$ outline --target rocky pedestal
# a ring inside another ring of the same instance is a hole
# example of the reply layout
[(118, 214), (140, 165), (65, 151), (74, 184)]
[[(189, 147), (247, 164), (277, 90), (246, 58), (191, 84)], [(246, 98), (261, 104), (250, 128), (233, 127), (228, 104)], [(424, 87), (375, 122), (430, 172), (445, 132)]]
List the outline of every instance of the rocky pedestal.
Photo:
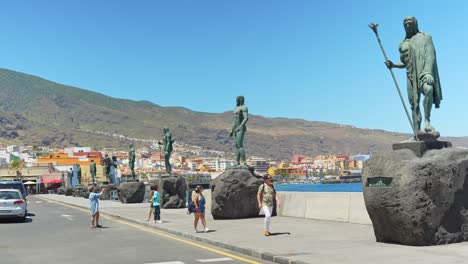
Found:
[(163, 178), (159, 181), (159, 191), (162, 198), (162, 208), (168, 209), (169, 208), (186, 208), (186, 197), (187, 185), (185, 179), (182, 177), (172, 176)]
[(67, 196), (73, 196), (73, 192), (72, 188), (65, 188), (65, 192), (64, 195)]
[(421, 157), (429, 150), (439, 150), (444, 148), (448, 148), (452, 146), (451, 142), (445, 141), (438, 141), (437, 138), (439, 136), (438, 132), (436, 135), (427, 133), (418, 133), (419, 141), (414, 140), (410, 140), (398, 143), (392, 145), (393, 150), (408, 149), (412, 151), (417, 157)]
[[(113, 191), (117, 191), (119, 186), (118, 185), (108, 184), (105, 184), (98, 186), (100, 191), (101, 190), (104, 188), (106, 189), (103, 193), (101, 197), (101, 200), (110, 200), (110, 192)], [(89, 195), (88, 196), (89, 198)]]
[(253, 175), (253, 174), (247, 167), (241, 166), (235, 166), (227, 169), (215, 179), (213, 185), (211, 212), (214, 219), (235, 219), (252, 217), (256, 217), (260, 214), (256, 197), (259, 186), (264, 182)]
[(400, 243), (406, 245), (423, 246), (444, 244), (464, 241), (468, 241), (468, 150), (452, 148), (444, 148), (440, 150), (427, 150), (420, 158), (413, 150), (407, 149), (396, 150), (388, 154), (374, 157), (366, 162), (363, 173), (363, 191), (366, 207), (373, 224), (375, 236), (378, 242)]
[(119, 185), (118, 190), (119, 200), (123, 203), (139, 203), (143, 202), (145, 194), (145, 187), (144, 183), (140, 182), (124, 182)]
[(57, 194), (60, 195), (65, 195), (66, 190), (67, 189), (63, 187), (59, 187), (57, 190)]

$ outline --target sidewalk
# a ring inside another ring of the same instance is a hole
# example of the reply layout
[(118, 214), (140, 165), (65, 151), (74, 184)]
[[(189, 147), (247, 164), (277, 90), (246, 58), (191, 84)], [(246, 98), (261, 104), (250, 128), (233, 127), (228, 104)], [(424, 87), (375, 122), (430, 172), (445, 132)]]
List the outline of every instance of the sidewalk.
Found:
[[(193, 227), (193, 215), (186, 215), (186, 209), (162, 209), (161, 216), (164, 224), (157, 224), (145, 221), (149, 208), (149, 203), (135, 204), (123, 204), (117, 201), (101, 201), (100, 208), (101, 213), (119, 217), (124, 220), (145, 225), (171, 233), (256, 257), (279, 263), (346, 263), (373, 264), (377, 262), (381, 264), (400, 263), (425, 264), (430, 263), (466, 263), (468, 259), (468, 243), (461, 243), (441, 246), (421, 247), (416, 247), (376, 243), (371, 225), (364, 225), (283, 217), (273, 217), (271, 227), (274, 236), (267, 237), (263, 236), (263, 218), (232, 220), (213, 220), (211, 214), (207, 213), (207, 226), (216, 232), (204, 233), (195, 233)], [(88, 199), (51, 194), (37, 196), (89, 209), (89, 203)]]

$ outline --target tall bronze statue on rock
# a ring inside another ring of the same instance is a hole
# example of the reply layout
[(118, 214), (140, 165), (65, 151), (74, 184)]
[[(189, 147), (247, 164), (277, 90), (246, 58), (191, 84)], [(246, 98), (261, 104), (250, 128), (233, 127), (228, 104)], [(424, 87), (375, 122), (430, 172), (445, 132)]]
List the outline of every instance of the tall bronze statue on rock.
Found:
[(233, 117), (232, 128), (229, 136), (234, 138), (236, 149), (236, 159), (238, 165), (247, 165), (246, 161), (245, 152), (243, 144), (245, 134), (247, 130), (246, 124), (248, 120), (248, 107), (244, 104), (245, 100), (244, 96), (238, 96), (236, 99), (236, 107), (233, 113)]
[(172, 133), (171, 133), (169, 128), (168, 127), (164, 127), (163, 130), (163, 139), (162, 143), (165, 156), (165, 163), (166, 173), (170, 174), (172, 170), (172, 168), (170, 162), (170, 157), (173, 150), (173, 144), (175, 141), (172, 137)]
[[(403, 24), (406, 34), (405, 38), (400, 44), (399, 48), (401, 63), (394, 63), (388, 59), (385, 63), (389, 69), (396, 68), (406, 68), (407, 78), (407, 88), (408, 96), (412, 113), (412, 121), (413, 129), (418, 135), (418, 137), (424, 137), (424, 133), (438, 134), (431, 124), (430, 121), (432, 106), (434, 104), (435, 108), (439, 108), (442, 98), (442, 93), (437, 66), (436, 53), (430, 34), (419, 32), (418, 23), (415, 17), (409, 16), (404, 19)], [(424, 96), (423, 104), (424, 110), (424, 119), (425, 123), (422, 130), (421, 125), (422, 118), (420, 108), (420, 98), (422, 93)]]
[(92, 161), (91, 159), (90, 168), (90, 172), (92, 180), (92, 184), (95, 185), (96, 172), (97, 172), (96, 164), (93, 159)]
[(129, 156), (129, 167), (131, 171), (132, 179), (133, 180), (135, 180), (135, 172), (134, 168), (135, 160), (135, 151), (133, 143), (128, 146), (130, 147)]

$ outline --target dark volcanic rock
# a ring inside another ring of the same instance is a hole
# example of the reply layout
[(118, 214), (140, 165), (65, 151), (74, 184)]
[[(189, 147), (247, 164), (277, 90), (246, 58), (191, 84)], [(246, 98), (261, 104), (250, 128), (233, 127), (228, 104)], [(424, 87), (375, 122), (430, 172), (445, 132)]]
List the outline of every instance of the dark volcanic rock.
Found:
[[(406, 141), (398, 143), (392, 145), (393, 150), (408, 149), (412, 150), (415, 154), (417, 157), (421, 157), (429, 150), (438, 150), (451, 147), (452, 145), (450, 142), (446, 141), (429, 140), (427, 141), (419, 141), (413, 140), (415, 141)], [(426, 135), (425, 133), (421, 133), (421, 135)]]
[[(398, 150), (383, 156), (376, 156), (366, 162), (363, 173), (363, 191), (366, 207), (373, 224), (375, 236), (378, 242), (388, 242), (419, 246), (444, 244), (464, 241), (468, 241), (468, 150), (448, 148), (440, 150), (428, 150), (422, 158), (418, 158), (411, 150)], [(380, 181), (374, 177), (382, 177)]]
[[(101, 197), (101, 200), (110, 200), (110, 192), (112, 191), (116, 191), (118, 190), (118, 186), (116, 185), (109, 184), (107, 185), (103, 185), (99, 186), (99, 190), (102, 190), (104, 188), (106, 189), (103, 193)], [(89, 195), (88, 196), (89, 198)]]
[(167, 177), (169, 178), (164, 178), (159, 181), (159, 191), (162, 198), (162, 208), (185, 208), (186, 204), (186, 197), (187, 185), (185, 179), (182, 177)]
[(65, 196), (73, 196), (73, 190), (70, 188), (66, 188), (65, 191)]
[(119, 198), (122, 203), (139, 203), (143, 202), (145, 194), (145, 187), (144, 183), (140, 182), (125, 182), (120, 184), (118, 188), (118, 192)]
[(256, 198), (257, 192), (259, 187), (263, 181), (258, 179), (247, 167), (237, 166), (225, 170), (225, 171), (214, 180), (214, 188), (212, 194), (212, 199), (211, 212), (214, 219), (233, 219), (255, 217), (259, 215), (259, 210)]
[(66, 190), (64, 187), (59, 187), (57, 190), (57, 194), (60, 195), (64, 195)]

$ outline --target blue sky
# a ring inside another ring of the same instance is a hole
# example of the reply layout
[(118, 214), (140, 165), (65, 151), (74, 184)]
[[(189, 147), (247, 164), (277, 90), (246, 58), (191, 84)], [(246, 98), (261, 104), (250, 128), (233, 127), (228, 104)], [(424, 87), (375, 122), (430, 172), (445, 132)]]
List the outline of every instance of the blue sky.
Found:
[[(411, 133), (411, 129), (374, 36), (367, 24), (372, 21), (380, 24), (379, 30), (385, 48), (390, 58), (399, 62), (398, 46), (404, 35), (402, 21), (405, 16), (412, 15), (418, 17), (420, 30), (432, 34), (436, 48), (444, 98), (440, 109), (433, 110), (432, 123), (444, 136), (468, 136), (468, 125), (466, 121), (468, 90), (463, 80), (468, 72), (467, 1), (335, 1), (265, 1), (261, 0), (211, 1), (108, 1), (23, 0), (19, 1), (1, 1), (0, 6), (0, 67), (36, 75), (61, 83), (99, 92), (114, 97), (150, 101), (163, 106), (182, 106), (196, 111), (211, 112), (231, 111), (234, 107), (236, 95), (244, 95), (251, 113), (271, 117), (286, 117), (346, 124), (364, 128), (372, 128)], [(405, 71), (396, 69), (397, 77), (406, 97)]]

